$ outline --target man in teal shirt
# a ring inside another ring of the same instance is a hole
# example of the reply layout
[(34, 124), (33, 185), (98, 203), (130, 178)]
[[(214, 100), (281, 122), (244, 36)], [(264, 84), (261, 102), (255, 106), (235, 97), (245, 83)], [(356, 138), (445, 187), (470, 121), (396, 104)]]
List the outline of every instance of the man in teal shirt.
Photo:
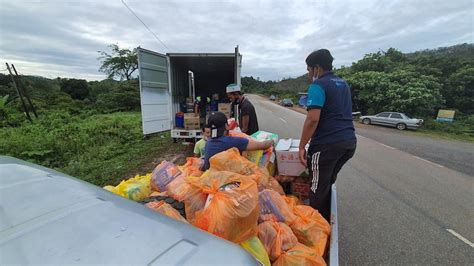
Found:
[[(311, 82), (308, 91), (307, 105), (308, 113), (303, 127), (299, 150), (301, 162), (308, 167), (311, 178), (310, 205), (317, 210), (329, 221), (330, 211), (331, 185), (336, 181), (338, 173), (346, 162), (354, 155), (356, 147), (356, 138), (352, 118), (352, 103), (351, 92), (347, 82), (333, 73), (332, 68), (333, 57), (327, 49), (320, 49), (310, 54), (306, 60), (308, 77)], [(309, 141), (308, 152), (304, 148)]]

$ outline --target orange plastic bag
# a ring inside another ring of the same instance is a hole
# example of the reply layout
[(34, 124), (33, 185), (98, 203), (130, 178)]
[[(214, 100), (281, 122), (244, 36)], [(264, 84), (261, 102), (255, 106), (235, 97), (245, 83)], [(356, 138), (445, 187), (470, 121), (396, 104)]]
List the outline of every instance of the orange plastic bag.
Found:
[(294, 207), (300, 204), (301, 204), (299, 199), (295, 196), (291, 195), (288, 195), (283, 197), (285, 201), (288, 205), (291, 210), (293, 210)]
[(269, 256), (271, 261), (276, 260), (283, 252), (288, 250), (294, 247), (298, 242), (297, 238), (292, 231), (290, 227), (285, 224), (280, 222), (271, 221), (267, 221), (259, 224), (259, 230), (258, 235), (264, 246)]
[(286, 252), (282, 252), (284, 253), (271, 265), (276, 266), (298, 266), (302, 265), (309, 266), (317, 266), (326, 265), (326, 263), (322, 257), (317, 254), (314, 250), (300, 243), (299, 242), (296, 246)]
[(203, 209), (208, 195), (202, 192), (201, 184), (199, 182), (200, 177), (196, 177), (180, 175), (167, 185), (167, 195), (173, 198), (178, 201), (184, 202), (186, 215), (187, 220), (191, 223), (194, 221), (196, 212)]
[(203, 160), (200, 158), (192, 157), (188, 157), (185, 164), (183, 166), (179, 167), (182, 172), (187, 176), (191, 176), (198, 177), (202, 175), (203, 173), (200, 169), (203, 164)]
[(167, 161), (163, 161), (157, 166), (156, 166), (152, 173), (151, 178), (150, 184), (152, 189), (156, 191), (162, 192), (166, 191), (166, 186), (177, 177), (181, 174), (182, 174), (178, 167), (172, 163), (171, 163)]
[(305, 245), (314, 249), (319, 256), (324, 256), (328, 242), (330, 227), (326, 220), (315, 210), (311, 206), (300, 205), (293, 208), (293, 212), (295, 213), (297, 217), (294, 222), (289, 225), (296, 236), (299, 242)]
[(229, 131), (229, 136), (234, 137), (239, 137), (249, 139), (250, 139), (252, 138), (248, 135), (240, 131), (230, 130)]
[(227, 171), (247, 176), (252, 175), (259, 186), (264, 186), (268, 181), (268, 172), (266, 169), (260, 168), (255, 164), (251, 162), (240, 154), (238, 148), (232, 148), (217, 154), (210, 158), (210, 169), (221, 171)]
[(197, 213), (203, 210), (207, 199), (208, 195), (200, 192), (195, 194), (194, 194), (184, 200), (185, 206), (185, 211), (187, 220), (192, 224), (194, 224), (196, 217)]
[(266, 221), (271, 220), (275, 221), (284, 222), (288, 224), (293, 222), (296, 218), (296, 217), (283, 198), (278, 192), (269, 189), (265, 189), (259, 193), (259, 204), (260, 212), (259, 221)]
[(318, 228), (324, 232), (325, 233), (329, 235), (331, 231), (331, 227), (327, 220), (315, 209), (309, 206), (305, 205), (298, 205), (293, 208), (293, 212), (298, 216), (302, 217), (306, 217), (315, 222), (316, 222)]
[(273, 177), (269, 177), (269, 179), (267, 183), (264, 187), (267, 189), (270, 189), (275, 191), (279, 193), (280, 195), (285, 196), (285, 193), (282, 187), (278, 181)]
[(238, 244), (252, 237), (257, 235), (258, 206), (258, 192), (256, 183), (251, 178), (230, 172), (210, 170), (207, 176), (201, 179), (204, 194), (209, 194), (206, 205), (202, 211), (197, 211), (194, 225), (204, 230), (223, 238)]
[(186, 223), (188, 223), (184, 217), (175, 209), (169, 204), (164, 201), (160, 201), (156, 202), (150, 202), (146, 204), (145, 205), (145, 206), (158, 212), (162, 214), (177, 220)]

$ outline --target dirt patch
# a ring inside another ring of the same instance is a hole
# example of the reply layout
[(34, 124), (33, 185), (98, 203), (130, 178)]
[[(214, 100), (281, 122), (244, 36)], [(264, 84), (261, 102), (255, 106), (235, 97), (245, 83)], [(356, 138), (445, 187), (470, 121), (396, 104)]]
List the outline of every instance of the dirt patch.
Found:
[(123, 179), (127, 179), (134, 176), (138, 174), (143, 175), (152, 172), (154, 168), (164, 160), (171, 162), (178, 165), (182, 165), (186, 162), (186, 158), (193, 156), (194, 143), (186, 144), (179, 142), (177, 143), (172, 143), (163, 149), (159, 149), (155, 152), (150, 155), (144, 164), (137, 168), (129, 171), (126, 175), (124, 175)]

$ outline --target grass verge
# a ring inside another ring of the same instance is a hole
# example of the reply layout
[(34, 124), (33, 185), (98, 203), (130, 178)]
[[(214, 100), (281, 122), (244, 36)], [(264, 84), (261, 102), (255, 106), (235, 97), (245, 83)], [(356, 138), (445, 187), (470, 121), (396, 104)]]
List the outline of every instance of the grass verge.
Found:
[(120, 112), (108, 114), (104, 114), (77, 116), (72, 116), (66, 113), (57, 112), (48, 114), (41, 117), (32, 124), (25, 124), (20, 127), (0, 128), (0, 154), (12, 156), (51, 168), (100, 186), (109, 184), (115, 185), (123, 179), (135, 174), (151, 171), (154, 164), (158, 163), (163, 159), (168, 159), (177, 154), (184, 154), (186, 148), (182, 145), (173, 143), (168, 133), (156, 134), (144, 139), (141, 129), (141, 117), (139, 112)]

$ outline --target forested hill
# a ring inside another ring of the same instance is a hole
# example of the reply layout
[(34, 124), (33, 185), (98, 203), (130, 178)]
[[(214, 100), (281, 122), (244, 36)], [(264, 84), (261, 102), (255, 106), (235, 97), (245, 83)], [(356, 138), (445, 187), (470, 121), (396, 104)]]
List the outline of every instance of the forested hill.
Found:
[[(431, 116), (440, 108), (448, 108), (457, 110), (465, 114), (474, 114), (474, 44), (462, 44), (454, 46), (408, 53), (402, 53), (394, 48), (365, 55), (362, 59), (354, 63), (349, 67), (343, 67), (336, 70), (337, 74), (346, 79), (353, 89), (354, 109), (366, 112), (378, 112), (384, 110), (400, 111), (416, 115)], [(289, 97), (306, 90), (308, 84), (305, 74), (300, 77), (278, 81), (261, 82), (251, 77), (246, 77), (242, 79), (243, 86), (250, 92), (283, 95)]]

